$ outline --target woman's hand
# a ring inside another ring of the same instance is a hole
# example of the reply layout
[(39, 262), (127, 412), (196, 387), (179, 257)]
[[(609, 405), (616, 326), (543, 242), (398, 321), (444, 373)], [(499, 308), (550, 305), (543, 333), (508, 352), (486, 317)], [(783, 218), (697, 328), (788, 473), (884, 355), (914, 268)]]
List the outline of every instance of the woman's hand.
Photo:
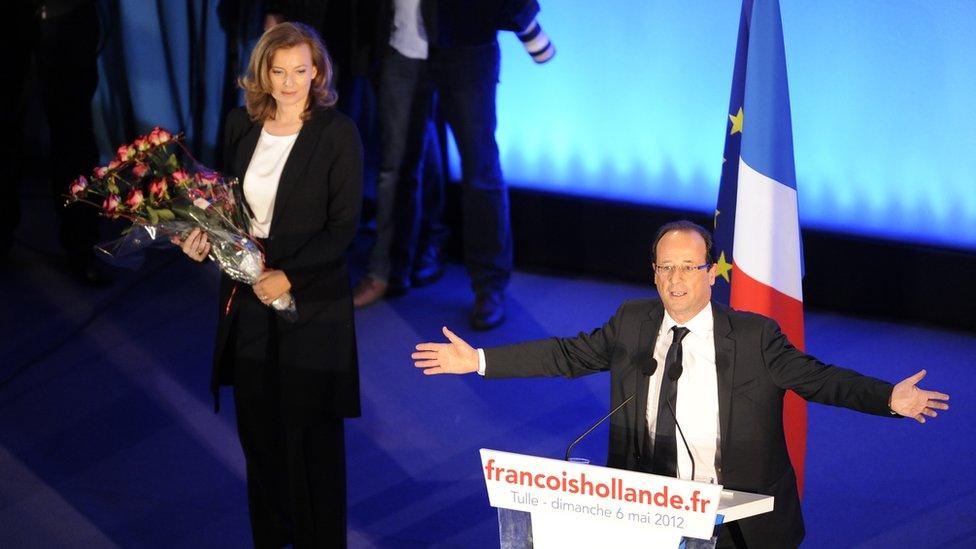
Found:
[(208, 256), (211, 246), (206, 233), (199, 228), (194, 228), (189, 234), (185, 240), (181, 240), (176, 236), (171, 237), (171, 242), (176, 245), (181, 247), (182, 251), (189, 257), (198, 262), (202, 262)]
[(280, 270), (270, 269), (263, 272), (256, 283), (252, 287), (259, 300), (266, 305), (269, 305), (282, 295), (291, 289), (291, 284), (284, 272)]

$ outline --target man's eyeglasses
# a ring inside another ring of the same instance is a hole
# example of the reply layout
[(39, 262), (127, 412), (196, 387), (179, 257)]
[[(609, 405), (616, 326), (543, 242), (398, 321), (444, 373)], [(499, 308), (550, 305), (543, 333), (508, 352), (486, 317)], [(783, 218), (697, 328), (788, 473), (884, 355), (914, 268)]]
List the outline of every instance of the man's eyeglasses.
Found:
[(675, 273), (686, 275), (691, 274), (697, 271), (709, 269), (711, 263), (706, 263), (704, 264), (695, 266), (687, 265), (661, 265), (653, 264), (654, 271), (659, 275), (663, 277), (667, 277)]

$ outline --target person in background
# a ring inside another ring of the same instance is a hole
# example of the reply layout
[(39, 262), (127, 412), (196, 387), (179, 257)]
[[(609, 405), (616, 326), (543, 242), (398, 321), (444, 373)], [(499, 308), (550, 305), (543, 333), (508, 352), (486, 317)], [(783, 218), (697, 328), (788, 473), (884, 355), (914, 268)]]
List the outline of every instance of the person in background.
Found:
[[(250, 210), (250, 232), (266, 251), (266, 271), (251, 288), (221, 276), (219, 318), (213, 360), (212, 390), (216, 399), (219, 385), (232, 385), (239, 435), (246, 462), (248, 499), (253, 540), (256, 547), (343, 547), (346, 543), (346, 498), (343, 418), (360, 415), (358, 364), (350, 288), (345, 253), (356, 232), (362, 197), (362, 146), (354, 123), (334, 108), (337, 98), (332, 88), (333, 66), (315, 30), (301, 23), (283, 23), (266, 30), (252, 53), (246, 74), (241, 80), (247, 107), (230, 111), (225, 124), (224, 171), (243, 182), (243, 193)], [(203, 262), (211, 247), (205, 235), (196, 228), (180, 244), (185, 255)], [(297, 306), (298, 320), (292, 323), (278, 317), (268, 305), (290, 291)]]
[[(390, 33), (380, 60), (379, 102), (381, 142), (380, 169), (377, 185), (377, 242), (372, 251), (366, 275), (355, 287), (355, 304), (368, 305), (391, 292), (400, 293), (409, 285), (409, 265), (415, 256), (408, 251), (415, 247), (418, 200), (417, 167), (422, 154), (432, 93), (436, 93), (442, 113), (457, 142), (462, 174), (462, 210), (464, 259), (476, 299), (469, 318), (474, 329), (492, 329), (505, 319), (505, 291), (512, 271), (512, 241), (507, 190), (501, 170), (496, 139), (496, 89), (501, 65), (497, 34), (499, 29), (514, 30), (531, 41), (539, 37), (535, 17), (540, 8), (534, 0), (391, 0), (383, 27)], [(532, 53), (537, 62), (549, 61), (554, 51), (546, 38), (547, 50)]]
[[(76, 279), (88, 285), (101, 286), (110, 282), (108, 270), (95, 258), (93, 248), (99, 237), (99, 219), (97, 210), (83, 207), (64, 207), (66, 190), (72, 180), (100, 162), (93, 124), (92, 101), (98, 82), (97, 61), (101, 27), (94, 0), (16, 0), (8, 9), (14, 14), (5, 33), (11, 67), (8, 84), (3, 87), (3, 124), (12, 134), (0, 157), (0, 178), (7, 187), (4, 200), (0, 201), (0, 262), (6, 263), (20, 219), (19, 199), (16, 187), (24, 177), (48, 176), (54, 204), (60, 217), (59, 240), (67, 255), (69, 270)], [(43, 168), (26, 166), (24, 160), (38, 155), (24, 146), (24, 118), (34, 72), (47, 125), (50, 161), (44, 161)]]

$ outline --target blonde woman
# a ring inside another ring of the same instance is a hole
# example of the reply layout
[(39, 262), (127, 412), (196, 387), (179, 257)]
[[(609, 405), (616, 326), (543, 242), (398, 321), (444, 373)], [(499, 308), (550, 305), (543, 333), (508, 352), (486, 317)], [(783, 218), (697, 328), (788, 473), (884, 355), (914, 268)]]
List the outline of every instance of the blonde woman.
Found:
[[(349, 280), (344, 253), (355, 234), (362, 197), (362, 150), (355, 124), (335, 110), (332, 64), (318, 36), (309, 26), (285, 22), (267, 30), (253, 50), (246, 75), (239, 81), (245, 92), (246, 108), (231, 111), (225, 124), (224, 171), (243, 181), (243, 193), (250, 209), (251, 234), (264, 246), (268, 264), (261, 279), (250, 288), (222, 276), (212, 382), (215, 399), (220, 385), (233, 385), (238, 430), (247, 465), (247, 486), (253, 539), (256, 547), (340, 547), (345, 545), (345, 472), (343, 418), (360, 415), (358, 368)], [(291, 292), (297, 306), (299, 321), (290, 323), (278, 318), (268, 305), (285, 292)], [(198, 261), (203, 261), (210, 249), (205, 235), (195, 230), (181, 245), (185, 254)]]

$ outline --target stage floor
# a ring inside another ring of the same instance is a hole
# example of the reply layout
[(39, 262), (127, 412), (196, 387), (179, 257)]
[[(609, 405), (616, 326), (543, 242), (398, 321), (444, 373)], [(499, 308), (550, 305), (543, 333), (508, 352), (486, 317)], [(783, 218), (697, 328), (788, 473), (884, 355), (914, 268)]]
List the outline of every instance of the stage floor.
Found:
[[(0, 354), (0, 547), (246, 547), (249, 541), (242, 455), (237, 441), (232, 405), (214, 416), (208, 389), (211, 349), (216, 317), (216, 274), (173, 253), (155, 252), (139, 272), (122, 272), (112, 288), (84, 290), (69, 280), (53, 247), (19, 243), (8, 272), (2, 276), (4, 337)], [(364, 417), (347, 421), (350, 544), (354, 547), (497, 547), (497, 523), (482, 483), (478, 449), (483, 447), (550, 457), (560, 457), (568, 442), (608, 409), (608, 376), (598, 375), (578, 380), (550, 379), (486, 381), (475, 375), (426, 377), (417, 372), (408, 356), (416, 342), (441, 339), (440, 327), (446, 325), (477, 347), (591, 330), (608, 319), (623, 300), (653, 295), (651, 287), (518, 272), (510, 285), (508, 322), (490, 333), (471, 332), (465, 319), (472, 299), (463, 267), (451, 264), (442, 282), (356, 312)], [(976, 478), (973, 474), (976, 335), (808, 311), (806, 333), (808, 350), (822, 359), (894, 381), (925, 367), (930, 371), (923, 385), (950, 393), (952, 409), (926, 425), (874, 417), (819, 405), (810, 405), (805, 506), (806, 547), (969, 547), (976, 532)], [(597, 463), (605, 462), (606, 429), (596, 432), (575, 451)], [(42, 221), (27, 220), (21, 234)]]

